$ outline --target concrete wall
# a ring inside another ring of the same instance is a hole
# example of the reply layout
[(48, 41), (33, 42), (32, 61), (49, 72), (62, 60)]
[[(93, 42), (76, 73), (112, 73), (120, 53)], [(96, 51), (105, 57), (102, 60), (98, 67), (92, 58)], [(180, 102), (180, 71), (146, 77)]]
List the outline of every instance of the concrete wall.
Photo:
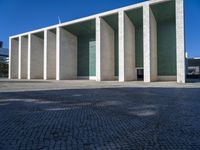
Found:
[(11, 39), (10, 42), (10, 47), (9, 51), (10, 55), (9, 58), (10, 56), (10, 62), (9, 77), (11, 79), (17, 79), (18, 77), (18, 71), (19, 55), (19, 38), (14, 38), (16, 39)]
[(30, 57), (30, 79), (43, 79), (43, 69), (44, 59), (43, 61), (44, 55), (44, 39), (39, 37), (35, 35), (31, 35), (31, 37), (30, 42), (31, 40), (30, 47), (30, 54), (31, 52)]
[(158, 66), (158, 76), (176, 76), (177, 69), (176, 68), (176, 32), (175, 19), (174, 21), (170, 21), (160, 22), (157, 24), (157, 33), (158, 31), (157, 38), (157, 44), (158, 48), (157, 51), (157, 58), (158, 58), (157, 62)]
[(78, 77), (83, 77), (87, 78), (92, 77), (96, 77), (96, 43), (95, 34), (85, 34), (87, 35), (82, 35), (78, 36), (78, 52), (77, 57), (78, 55), (77, 62), (77, 73)]
[(135, 28), (134, 26), (124, 11), (121, 11), (119, 14), (119, 81), (125, 81), (132, 80), (136, 80), (137, 78), (136, 70), (135, 66)]
[(115, 78), (118, 78), (119, 74), (119, 34), (118, 30), (116, 31), (115, 29), (114, 34), (114, 40), (115, 38), (114, 45), (114, 61), (115, 69), (114, 67), (115, 71)]
[(45, 43), (44, 52), (44, 77), (45, 81), (47, 79), (56, 79), (56, 33), (51, 32), (53, 31), (45, 30), (44, 35), (44, 45)]
[(150, 61), (151, 62), (150, 71), (151, 81), (156, 81), (157, 79), (157, 23), (153, 13), (151, 9), (152, 8), (148, 8), (150, 9), (150, 58), (151, 56)]
[(115, 68), (114, 70), (115, 65), (114, 61), (114, 31), (104, 20), (104, 19), (97, 17), (96, 20), (96, 75), (97, 81), (110, 80), (114, 80), (115, 78)]
[(57, 80), (61, 80), (65, 79), (67, 80), (72, 79), (76, 79), (77, 77), (77, 37), (69, 32), (62, 28), (57, 28), (57, 66), (57, 73), (56, 78)]
[(143, 26), (135, 26), (135, 47), (136, 45), (135, 49), (136, 47), (135, 52), (135, 59), (136, 67), (141, 68), (143, 68)]
[(184, 7), (183, 0), (176, 0), (176, 47), (177, 63), (177, 82), (181, 83), (185, 83), (185, 53), (185, 49), (184, 28)]
[(176, 81), (177, 79), (177, 77), (175, 76), (171, 76), (167, 75), (169, 76), (157, 76), (157, 80), (160, 81)]
[(19, 79), (27, 79), (28, 75), (27, 77), (28, 73), (28, 36), (23, 36), (19, 39), (21, 39), (21, 48), (20, 46), (21, 50), (20, 49), (21, 53), (21, 60), (20, 58), (21, 63), (19, 64), (21, 64), (20, 68), (19, 72), (20, 70), (19, 75), (20, 75)]

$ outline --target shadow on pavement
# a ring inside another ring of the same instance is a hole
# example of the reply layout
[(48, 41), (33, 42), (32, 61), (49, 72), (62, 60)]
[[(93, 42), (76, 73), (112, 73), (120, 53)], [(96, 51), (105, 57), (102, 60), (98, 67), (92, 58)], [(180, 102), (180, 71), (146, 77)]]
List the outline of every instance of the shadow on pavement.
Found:
[(27, 149), (59, 149), (65, 148), (80, 149), (165, 149), (200, 149), (200, 98), (200, 90), (197, 88), (99, 88), (97, 89), (77, 89), (55, 90), (20, 92), (14, 92), (0, 93), (0, 149), (18, 149), (22, 148)]

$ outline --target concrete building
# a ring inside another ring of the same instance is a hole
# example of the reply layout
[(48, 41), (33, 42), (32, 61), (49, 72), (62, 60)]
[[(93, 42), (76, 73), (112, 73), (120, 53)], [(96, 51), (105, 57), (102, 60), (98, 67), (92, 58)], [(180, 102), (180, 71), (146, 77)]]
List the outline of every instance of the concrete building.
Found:
[(3, 48), (3, 43), (4, 42), (0, 41), (0, 78), (4, 77), (8, 77), (8, 49), (7, 48)]
[(180, 83), (185, 83), (185, 58), (184, 35), (184, 11), (183, 0), (152, 0), (144, 2), (91, 16), (63, 23), (10, 37), (10, 58), (9, 79), (41, 79), (68, 80), (84, 78), (90, 80), (103, 81), (107, 80), (132, 81), (142, 79), (146, 82), (159, 81), (176, 81)]
[(188, 58), (186, 59), (186, 63), (187, 77), (190, 77), (188, 78), (192, 77), (196, 78), (200, 78), (200, 57), (195, 57), (193, 58)]

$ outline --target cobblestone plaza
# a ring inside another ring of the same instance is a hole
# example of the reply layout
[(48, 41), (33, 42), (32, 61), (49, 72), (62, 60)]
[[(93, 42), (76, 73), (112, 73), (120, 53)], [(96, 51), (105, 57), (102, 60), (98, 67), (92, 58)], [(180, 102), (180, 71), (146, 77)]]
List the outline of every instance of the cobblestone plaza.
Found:
[(158, 83), (128, 82), (124, 83), (114, 82), (102, 82), (98, 83), (93, 81), (30, 81), (12, 81), (6, 80), (0, 82), (0, 114), (0, 149), (5, 150), (68, 150), (72, 149), (99, 150), (130, 150), (150, 149), (155, 150), (167, 149), (172, 150), (196, 150), (200, 149), (200, 108), (200, 103), (199, 99), (200, 95), (200, 83), (187, 84), (163, 83)]

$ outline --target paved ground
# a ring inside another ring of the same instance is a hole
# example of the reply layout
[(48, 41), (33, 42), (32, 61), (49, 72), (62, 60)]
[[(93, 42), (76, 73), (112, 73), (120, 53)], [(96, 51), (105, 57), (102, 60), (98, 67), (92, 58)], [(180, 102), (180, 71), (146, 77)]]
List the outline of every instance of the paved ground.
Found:
[(83, 149), (87, 150), (94, 149), (102, 150), (107, 149), (111, 149), (115, 150), (122, 149), (134, 149), (138, 150), (143, 149), (171, 149), (190, 150), (200, 149), (200, 83), (181, 84), (171, 83), (155, 83), (147, 84), (140, 82), (129, 82), (125, 83), (111, 82), (103, 82), (101, 83), (81, 81), (64, 81), (60, 82), (52, 81), (48, 81), (44, 82), (40, 81), (14, 81), (0, 80), (0, 150), (30, 150), (58, 150)]

